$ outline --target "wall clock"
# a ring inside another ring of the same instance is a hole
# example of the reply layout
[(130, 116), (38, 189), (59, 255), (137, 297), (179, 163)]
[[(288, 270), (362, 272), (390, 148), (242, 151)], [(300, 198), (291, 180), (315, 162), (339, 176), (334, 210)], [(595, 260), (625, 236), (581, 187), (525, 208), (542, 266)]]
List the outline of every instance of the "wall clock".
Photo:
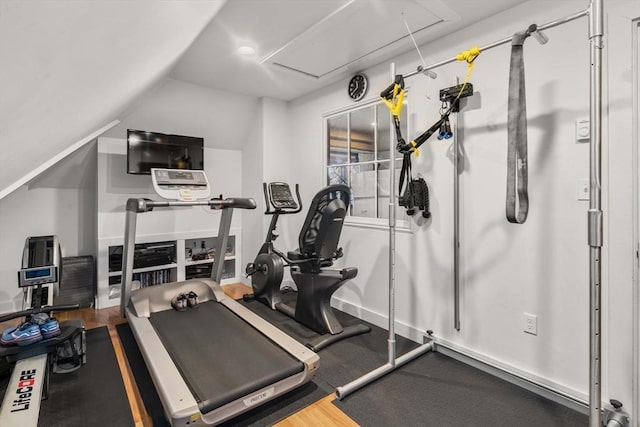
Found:
[(366, 95), (368, 87), (368, 82), (367, 77), (363, 74), (359, 73), (354, 75), (350, 80), (348, 86), (348, 93), (349, 97), (355, 101), (359, 101)]

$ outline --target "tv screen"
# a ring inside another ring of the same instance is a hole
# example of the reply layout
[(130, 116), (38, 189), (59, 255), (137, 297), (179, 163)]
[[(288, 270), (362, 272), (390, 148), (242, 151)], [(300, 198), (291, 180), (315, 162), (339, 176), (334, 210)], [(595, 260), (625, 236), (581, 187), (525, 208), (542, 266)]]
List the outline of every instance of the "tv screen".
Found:
[(204, 138), (177, 135), (173, 135), (128, 129), (127, 134), (127, 174), (150, 174), (151, 168), (187, 169), (195, 170), (203, 170)]

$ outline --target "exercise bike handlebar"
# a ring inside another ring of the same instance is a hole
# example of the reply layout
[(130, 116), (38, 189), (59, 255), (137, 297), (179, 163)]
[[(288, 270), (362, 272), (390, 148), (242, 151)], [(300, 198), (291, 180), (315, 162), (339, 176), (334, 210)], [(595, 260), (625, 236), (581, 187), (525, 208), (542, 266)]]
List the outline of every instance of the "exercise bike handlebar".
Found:
[(272, 215), (277, 214), (281, 215), (288, 214), (295, 214), (299, 213), (303, 209), (303, 205), (301, 199), (299, 191), (299, 184), (295, 184), (295, 190), (297, 202), (297, 208), (293, 209), (281, 208), (270, 209), (272, 208), (271, 198), (269, 194), (268, 184), (265, 182), (263, 182), (263, 190), (265, 201), (266, 209), (264, 213), (268, 215)]

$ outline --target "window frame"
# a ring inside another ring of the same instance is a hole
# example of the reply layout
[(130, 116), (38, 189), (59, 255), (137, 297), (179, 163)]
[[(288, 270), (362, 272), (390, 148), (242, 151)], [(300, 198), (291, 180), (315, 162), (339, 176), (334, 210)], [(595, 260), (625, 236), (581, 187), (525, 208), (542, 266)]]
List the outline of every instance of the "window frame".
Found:
[[(349, 167), (360, 164), (364, 165), (369, 164), (378, 165), (387, 163), (394, 173), (399, 172), (395, 166), (394, 157), (396, 162), (401, 161), (403, 156), (399, 156), (395, 149), (396, 141), (395, 129), (390, 115), (388, 114), (390, 138), (390, 152), (394, 154), (387, 159), (377, 160), (378, 150), (378, 141), (377, 124), (379, 119), (376, 115), (376, 130), (374, 140), (374, 146), (375, 160), (352, 163), (351, 158), (350, 119), (348, 115), (358, 110), (373, 107), (375, 112), (378, 105), (384, 105), (378, 97), (353, 105), (345, 106), (322, 114), (322, 132), (323, 144), (322, 179), (323, 185), (328, 185), (328, 167)], [(348, 131), (346, 163), (329, 165), (329, 137), (328, 121), (341, 115), (347, 115), (347, 127)], [(379, 218), (378, 194), (376, 190), (376, 217), (352, 216), (349, 208), (344, 224), (365, 228), (389, 230), (390, 218)], [(411, 223), (410, 219), (400, 219), (396, 213), (396, 229), (400, 231), (411, 231), (410, 227)], [(411, 129), (410, 116), (407, 108), (406, 130)], [(397, 194), (395, 208), (398, 209)], [(399, 183), (396, 178), (396, 188)], [(408, 101), (404, 108), (408, 107)], [(349, 177), (349, 187), (351, 182)]]

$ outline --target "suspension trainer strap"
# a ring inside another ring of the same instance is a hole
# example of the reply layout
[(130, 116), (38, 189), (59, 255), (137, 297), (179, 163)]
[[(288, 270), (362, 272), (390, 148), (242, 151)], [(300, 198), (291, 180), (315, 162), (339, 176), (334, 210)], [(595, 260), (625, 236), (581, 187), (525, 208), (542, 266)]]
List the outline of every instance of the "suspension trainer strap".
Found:
[(507, 180), (506, 203), (506, 217), (509, 222), (521, 224), (525, 222), (528, 214), (529, 204), (528, 196), (527, 135), (526, 98), (523, 49), (524, 40), (536, 29), (530, 27), (528, 30), (514, 34), (512, 42), (509, 77), (508, 118)]
[(411, 183), (412, 179), (411, 168), (411, 153), (404, 153), (403, 156), (403, 161), (400, 175), (399, 180), (398, 193), (401, 197), (404, 194), (403, 189), (405, 182), (409, 191), (410, 200), (412, 200), (413, 195), (410, 183)]
[[(402, 135), (401, 128), (400, 116), (403, 106), (403, 102), (405, 93), (404, 86), (404, 80), (402, 75), (396, 75), (394, 81), (391, 85), (381, 92), (380, 96), (382, 101), (390, 110), (393, 120), (396, 137), (396, 146), (397, 150), (403, 153), (403, 162), (399, 182), (399, 194), (402, 195), (402, 187), (406, 181), (408, 186), (412, 179), (411, 174), (411, 164), (410, 151), (403, 150), (407, 145)], [(394, 171), (393, 162), (389, 170)], [(393, 160), (395, 156), (391, 156), (391, 163)]]
[(475, 46), (468, 50), (460, 53), (456, 57), (457, 60), (467, 62), (467, 71), (464, 83), (461, 88), (455, 99), (450, 103), (450, 107), (445, 111), (441, 113), (440, 119), (424, 132), (407, 144), (401, 133), (400, 114), (402, 110), (405, 93), (404, 84), (404, 79), (402, 75), (396, 75), (392, 84), (383, 90), (380, 94), (381, 100), (389, 109), (392, 115), (396, 136), (396, 150), (403, 155), (403, 160), (399, 182), (399, 194), (404, 195), (403, 188), (406, 182), (408, 192), (409, 200), (413, 200), (413, 193), (411, 169), (411, 154), (419, 155), (419, 147), (423, 144), (435, 133), (440, 130), (443, 135), (442, 129), (448, 128), (446, 139), (451, 137), (450, 129), (448, 125), (449, 116), (457, 105), (457, 102), (463, 93), (473, 71), (473, 63), (481, 52), (479, 47)]

